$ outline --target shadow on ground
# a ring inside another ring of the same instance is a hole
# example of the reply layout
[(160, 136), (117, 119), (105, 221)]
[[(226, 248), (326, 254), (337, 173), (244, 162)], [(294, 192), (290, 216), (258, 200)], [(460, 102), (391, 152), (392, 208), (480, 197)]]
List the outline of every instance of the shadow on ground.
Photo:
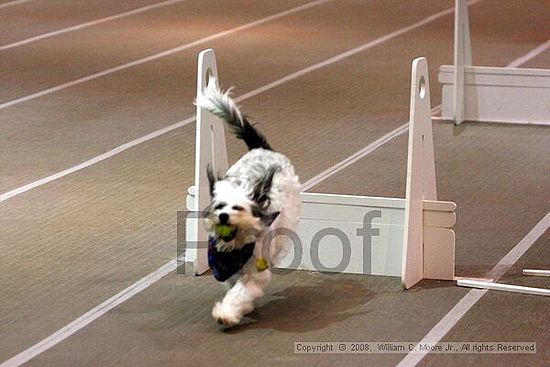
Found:
[(358, 313), (353, 310), (374, 298), (374, 293), (366, 288), (364, 284), (353, 281), (342, 282), (336, 279), (325, 279), (312, 285), (300, 286), (296, 285), (274, 292), (265, 299), (260, 301), (254, 312), (247, 316), (241, 325), (226, 329), (226, 333), (237, 333), (250, 329), (271, 329), (284, 332), (299, 333), (323, 329), (330, 324), (343, 321)]

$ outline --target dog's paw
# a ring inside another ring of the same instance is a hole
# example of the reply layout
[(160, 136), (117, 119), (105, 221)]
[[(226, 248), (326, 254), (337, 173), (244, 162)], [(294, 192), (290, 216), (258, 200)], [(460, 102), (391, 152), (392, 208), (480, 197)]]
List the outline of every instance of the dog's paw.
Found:
[(230, 308), (224, 308), (221, 302), (217, 302), (214, 307), (212, 311), (212, 315), (217, 322), (222, 325), (227, 326), (233, 326), (238, 324), (241, 320), (242, 316)]

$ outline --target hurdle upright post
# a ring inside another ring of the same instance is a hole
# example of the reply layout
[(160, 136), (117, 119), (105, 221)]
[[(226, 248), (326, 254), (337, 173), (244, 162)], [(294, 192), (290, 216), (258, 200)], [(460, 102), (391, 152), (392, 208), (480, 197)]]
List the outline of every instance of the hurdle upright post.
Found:
[(455, 246), (455, 234), (453, 228), (456, 221), (456, 203), (437, 200), (435, 165), (431, 113), (431, 107), (428, 66), (426, 58), (422, 57), (414, 60), (412, 64), (410, 111), (405, 211), (401, 276), (402, 287), (408, 289), (423, 279), (454, 280)]
[(468, 5), (466, 0), (455, 0), (454, 45), (454, 66), (453, 105), (453, 116), (454, 122), (457, 126), (464, 121), (464, 101), (465, 67), (472, 65), (470, 36), (468, 10)]
[(433, 144), (431, 126), (431, 109), (429, 87), (429, 79), (427, 62), (426, 58), (416, 58), (412, 64), (410, 104), (410, 113), (405, 204), (404, 240), (402, 263), (402, 274), (401, 279), (403, 288), (407, 289), (411, 287), (423, 278), (423, 199), (437, 200), (435, 176), (435, 166), (433, 152)]
[[(196, 112), (196, 139), (195, 162), (195, 185), (189, 189), (188, 204), (188, 209), (197, 213), (208, 205), (210, 201), (210, 196), (206, 171), (209, 164), (215, 173), (224, 174), (228, 167), (228, 162), (224, 127), (218, 118), (203, 108), (197, 107)], [(201, 274), (208, 270), (207, 253), (207, 247), (200, 244), (207, 244), (208, 235), (199, 218), (191, 218), (188, 222), (186, 238), (188, 244), (197, 244), (186, 250), (186, 262), (193, 266), (193, 272), (197, 275)], [(202, 95), (210, 83), (218, 83), (215, 53), (211, 48), (199, 53), (198, 62), (197, 96)]]

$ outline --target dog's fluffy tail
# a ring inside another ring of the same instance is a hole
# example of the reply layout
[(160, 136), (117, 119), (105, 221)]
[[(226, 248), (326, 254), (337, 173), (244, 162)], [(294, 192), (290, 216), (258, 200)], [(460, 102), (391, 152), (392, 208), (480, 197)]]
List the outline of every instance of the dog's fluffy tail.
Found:
[(250, 150), (258, 148), (273, 150), (267, 142), (265, 137), (257, 130), (250, 123), (246, 117), (242, 115), (238, 107), (230, 96), (231, 89), (224, 92), (217, 87), (215, 81), (211, 80), (204, 94), (198, 96), (195, 102), (196, 106), (206, 109), (210, 112), (224, 120), (236, 137), (244, 141)]

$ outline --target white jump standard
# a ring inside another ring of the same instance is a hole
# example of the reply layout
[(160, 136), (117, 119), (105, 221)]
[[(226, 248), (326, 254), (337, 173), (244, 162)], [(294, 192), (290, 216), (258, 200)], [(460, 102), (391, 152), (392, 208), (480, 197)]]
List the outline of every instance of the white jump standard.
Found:
[[(400, 276), (403, 288), (408, 289), (424, 278), (448, 280), (454, 280), (454, 267), (455, 239), (454, 230), (456, 205), (452, 202), (438, 201), (437, 196), (431, 121), (431, 111), (427, 62), (425, 58), (417, 58), (412, 65), (410, 121), (406, 191), (406, 198), (396, 198), (310, 193), (302, 192), (301, 216), (293, 250), (279, 267), (294, 269), (393, 276)], [(206, 172), (208, 164), (221, 173), (227, 171), (228, 163), (223, 123), (204, 109), (197, 108), (195, 184), (188, 189), (187, 210), (198, 211), (204, 209), (210, 201)], [(210, 82), (219, 82), (213, 50), (204, 50), (199, 55), (197, 95), (201, 95)], [(206, 246), (186, 249), (185, 262), (198, 275), (208, 270)], [(199, 218), (187, 218), (186, 238), (187, 244), (207, 243), (207, 235)]]

